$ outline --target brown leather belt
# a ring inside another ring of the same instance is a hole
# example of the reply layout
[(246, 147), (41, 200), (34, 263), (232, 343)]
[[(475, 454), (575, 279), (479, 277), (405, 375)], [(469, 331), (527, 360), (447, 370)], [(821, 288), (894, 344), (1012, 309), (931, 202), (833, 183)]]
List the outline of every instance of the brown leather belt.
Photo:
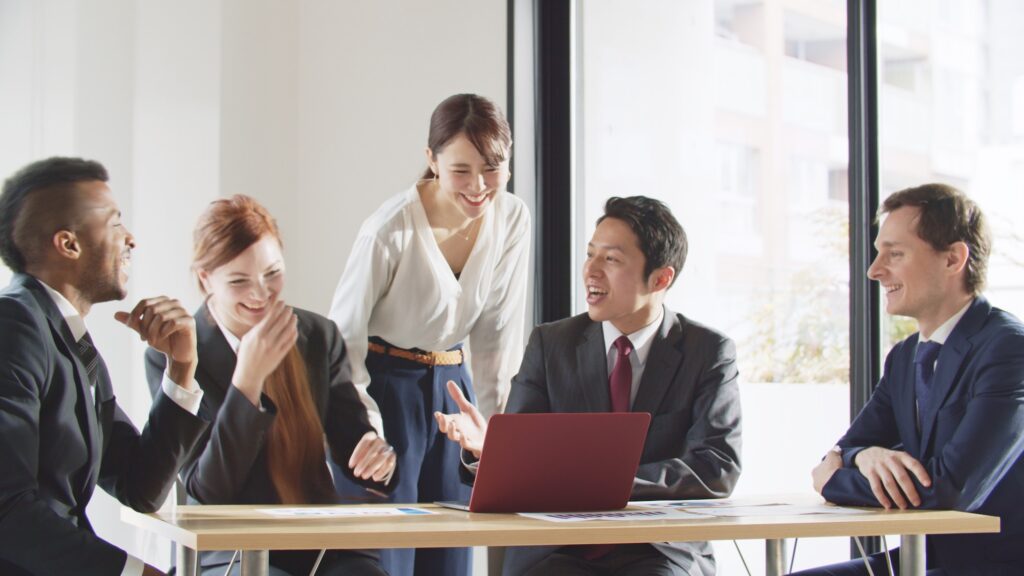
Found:
[(446, 366), (461, 365), (463, 362), (463, 354), (462, 350), (445, 351), (436, 352), (430, 351), (413, 351), (395, 347), (387, 346), (374, 342), (368, 342), (368, 350), (373, 353), (388, 355), (412, 361), (421, 364), (431, 366)]

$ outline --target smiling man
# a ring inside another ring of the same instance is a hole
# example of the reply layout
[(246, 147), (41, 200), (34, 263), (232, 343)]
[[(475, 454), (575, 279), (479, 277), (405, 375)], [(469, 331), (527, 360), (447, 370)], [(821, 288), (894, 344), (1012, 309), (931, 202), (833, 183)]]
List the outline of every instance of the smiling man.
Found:
[[(979, 208), (960, 191), (942, 184), (930, 184), (893, 193), (880, 209), (884, 218), (875, 243), (878, 254), (867, 273), (884, 290), (887, 313), (915, 318), (920, 331), (895, 345), (886, 360), (883, 375), (871, 398), (847, 432), (812, 472), (814, 487), (829, 501), (847, 505), (934, 509), (954, 509), (1000, 516), (1000, 534), (931, 536), (927, 538), (928, 575), (1024, 575), (1024, 508), (1020, 504), (1024, 477), (1024, 325), (1013, 316), (992, 306), (982, 295), (991, 243), (985, 220)], [(805, 575), (837, 575), (868, 574), (861, 560), (801, 573)], [(871, 557), (874, 573), (885, 573), (884, 554)]]
[[(651, 413), (652, 419), (630, 497), (634, 500), (728, 497), (740, 475), (740, 407), (734, 344), (727, 337), (666, 308), (663, 298), (682, 270), (687, 254), (686, 233), (665, 205), (657, 200), (639, 196), (609, 199), (588, 247), (582, 278), (587, 291), (588, 313), (534, 328), (519, 371), (512, 382), (506, 413), (635, 411)], [(600, 574), (631, 575), (713, 575), (716, 569), (711, 547), (707, 542), (662, 542), (631, 545), (510, 548), (506, 555), (505, 574), (554, 575)], [(487, 423), (452, 383), (448, 387), (462, 413), (434, 414), (440, 429), (473, 455), (480, 456)], [(567, 482), (587, 483), (588, 478), (569, 478)]]
[(153, 511), (162, 503), (183, 460), (207, 425), (196, 415), (202, 395), (193, 379), (196, 368), (196, 331), (191, 315), (176, 301), (162, 296), (141, 301), (129, 312), (119, 312), (114, 316), (167, 357), (162, 393), (155, 399), (145, 431), (140, 435), (117, 404), (107, 369), (88, 333), (85, 319), (94, 303), (124, 299), (134, 238), (121, 221), (121, 214), (107, 184), (107, 172), (100, 163), (73, 158), (51, 158), (28, 165), (5, 182), (0, 202), (0, 257), (15, 273), (10, 285), (0, 292), (0, 497), (0, 574), (7, 576), (42, 575), (156, 575), (162, 573), (96, 536), (85, 513), (96, 484), (126, 504), (140, 511)]

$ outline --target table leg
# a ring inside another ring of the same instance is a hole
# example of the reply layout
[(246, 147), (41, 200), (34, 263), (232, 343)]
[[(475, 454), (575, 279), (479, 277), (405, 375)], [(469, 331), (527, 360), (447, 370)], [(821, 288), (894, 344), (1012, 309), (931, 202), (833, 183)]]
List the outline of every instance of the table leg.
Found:
[(181, 544), (175, 544), (176, 552), (176, 574), (183, 576), (197, 576), (197, 564), (198, 556), (196, 551)]
[(769, 539), (765, 541), (766, 549), (766, 576), (783, 576), (786, 572), (787, 568), (786, 563), (786, 543), (785, 539)]
[(268, 576), (269, 572), (269, 550), (244, 550), (241, 555), (241, 561), (240, 572), (241, 576)]
[(926, 558), (925, 535), (901, 535), (900, 563), (900, 569), (899, 574), (902, 576), (924, 576), (926, 569)]

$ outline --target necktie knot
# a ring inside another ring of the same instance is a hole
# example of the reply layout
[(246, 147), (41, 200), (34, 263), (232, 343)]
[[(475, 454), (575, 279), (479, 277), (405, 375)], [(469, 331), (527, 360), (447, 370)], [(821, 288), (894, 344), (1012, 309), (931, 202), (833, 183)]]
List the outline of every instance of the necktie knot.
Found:
[(940, 352), (942, 345), (936, 342), (931, 341), (919, 342), (916, 353), (915, 363), (925, 365), (928, 369), (932, 369), (935, 362)]
[(613, 344), (617, 350), (620, 357), (625, 356), (629, 356), (633, 350), (632, 344), (628, 337), (624, 335), (622, 335), (615, 340)]

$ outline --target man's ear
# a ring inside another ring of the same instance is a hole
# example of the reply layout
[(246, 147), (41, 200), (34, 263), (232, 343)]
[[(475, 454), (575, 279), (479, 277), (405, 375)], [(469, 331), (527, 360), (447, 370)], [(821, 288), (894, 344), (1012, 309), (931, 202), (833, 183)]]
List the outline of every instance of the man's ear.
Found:
[(78, 260), (81, 256), (81, 245), (75, 233), (68, 230), (60, 230), (52, 236), (52, 244), (56, 251), (61, 257), (73, 260)]
[(952, 243), (947, 251), (946, 258), (946, 268), (948, 272), (955, 275), (961, 273), (965, 268), (970, 256), (970, 250), (966, 243), (962, 241)]
[(209, 285), (209, 274), (206, 270), (202, 269), (197, 269), (196, 272), (200, 285), (204, 294), (210, 294), (211, 292)]
[(652, 292), (667, 289), (672, 283), (676, 272), (672, 266), (667, 266), (653, 270), (649, 279), (649, 288)]

